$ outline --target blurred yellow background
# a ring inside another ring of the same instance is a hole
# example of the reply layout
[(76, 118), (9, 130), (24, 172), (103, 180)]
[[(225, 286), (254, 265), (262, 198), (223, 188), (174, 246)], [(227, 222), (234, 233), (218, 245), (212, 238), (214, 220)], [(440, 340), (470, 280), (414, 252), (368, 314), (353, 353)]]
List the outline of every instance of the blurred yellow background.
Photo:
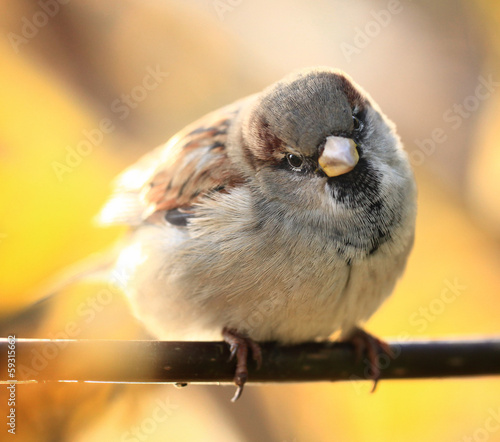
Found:
[[(500, 271), (500, 63), (500, 7), (495, 1), (334, 1), (194, 0), (108, 1), (86, 0), (4, 0), (0, 7), (0, 103), (0, 176), (3, 187), (0, 197), (0, 307), (2, 315), (15, 313), (40, 298), (44, 286), (68, 266), (113, 244), (124, 229), (97, 229), (91, 221), (107, 197), (114, 175), (202, 114), (263, 88), (296, 67), (326, 65), (342, 68), (367, 90), (396, 124), (412, 161), (419, 185), (419, 207), (416, 242), (408, 269), (393, 295), (368, 323), (367, 329), (382, 338), (473, 337), (498, 334)], [(132, 386), (110, 404), (114, 389), (97, 385), (22, 386), (19, 390), (18, 440), (279, 441), (500, 441), (500, 379), (488, 378), (459, 380), (384, 381), (372, 396), (369, 383), (307, 384), (248, 387), (238, 404), (228, 403), (233, 389), (214, 387)], [(121, 299), (113, 299), (113, 307), (99, 309), (96, 320), (82, 325), (81, 337), (133, 339), (144, 335)], [(59, 306), (46, 317), (36, 336), (56, 337), (86, 299), (98, 290), (94, 282), (75, 286), (61, 294)], [(166, 418), (148, 426), (161, 403)], [(443, 292), (454, 286), (453, 302), (444, 301)], [(0, 390), (0, 411), (7, 402)], [(147, 429), (134, 437), (133, 428)]]

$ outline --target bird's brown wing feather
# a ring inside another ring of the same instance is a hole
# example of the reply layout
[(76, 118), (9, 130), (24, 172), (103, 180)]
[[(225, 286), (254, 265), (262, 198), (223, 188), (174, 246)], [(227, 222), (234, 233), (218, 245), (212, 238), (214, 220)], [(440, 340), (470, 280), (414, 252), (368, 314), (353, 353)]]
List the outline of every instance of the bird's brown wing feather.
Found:
[(145, 155), (118, 177), (115, 184), (115, 191), (98, 216), (98, 223), (103, 224), (138, 224), (155, 212), (166, 210), (189, 208), (210, 192), (223, 191), (242, 182), (244, 178), (236, 171), (229, 160), (226, 147), (228, 131), (232, 122), (246, 100), (241, 100), (209, 114), (187, 127), (173, 137), (164, 145)]

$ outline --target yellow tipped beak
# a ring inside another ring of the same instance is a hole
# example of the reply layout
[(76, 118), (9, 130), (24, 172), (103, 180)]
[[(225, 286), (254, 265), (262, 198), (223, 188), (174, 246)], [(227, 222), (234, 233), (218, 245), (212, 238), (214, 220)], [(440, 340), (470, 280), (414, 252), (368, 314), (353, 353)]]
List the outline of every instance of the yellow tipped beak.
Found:
[(333, 136), (327, 137), (323, 152), (319, 158), (319, 165), (326, 174), (327, 176), (332, 177), (338, 176), (349, 172), (354, 169), (359, 160), (359, 156), (356, 144), (352, 139), (348, 138)]

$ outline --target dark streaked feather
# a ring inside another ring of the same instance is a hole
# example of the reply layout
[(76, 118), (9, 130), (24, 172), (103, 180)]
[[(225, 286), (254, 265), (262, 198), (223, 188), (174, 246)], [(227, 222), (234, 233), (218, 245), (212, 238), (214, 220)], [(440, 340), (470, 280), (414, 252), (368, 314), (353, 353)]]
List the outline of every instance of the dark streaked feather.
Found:
[[(100, 224), (126, 224), (137, 225), (157, 211), (172, 211), (176, 209), (189, 207), (211, 192), (229, 188), (244, 181), (243, 177), (233, 168), (229, 160), (226, 147), (229, 127), (245, 101), (241, 100), (231, 105), (211, 113), (187, 127), (169, 140), (165, 145), (144, 156), (135, 164), (120, 175), (117, 180), (114, 193), (102, 210), (98, 218)], [(180, 212), (172, 212), (166, 218), (172, 224), (188, 222), (186, 216)]]
[(193, 212), (188, 212), (182, 211), (176, 208), (177, 209), (172, 209), (167, 211), (165, 215), (165, 220), (171, 224), (179, 227), (183, 227), (187, 226), (189, 219), (193, 216)]

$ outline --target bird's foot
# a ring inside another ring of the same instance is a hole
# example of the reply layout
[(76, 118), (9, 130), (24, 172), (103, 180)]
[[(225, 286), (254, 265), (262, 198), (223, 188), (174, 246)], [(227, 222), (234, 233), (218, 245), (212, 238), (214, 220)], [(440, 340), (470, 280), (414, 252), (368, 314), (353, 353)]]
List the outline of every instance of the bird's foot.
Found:
[(381, 355), (385, 355), (394, 360), (395, 355), (389, 345), (385, 342), (377, 338), (365, 331), (357, 327), (346, 340), (354, 345), (357, 362), (361, 361), (363, 354), (366, 352), (369, 368), (369, 378), (373, 380), (374, 384), (372, 389), (372, 393), (374, 392), (381, 375), (379, 358)]
[(262, 355), (260, 346), (254, 341), (244, 334), (237, 331), (237, 330), (225, 327), (222, 331), (222, 335), (225, 342), (229, 344), (231, 353), (230, 360), (232, 360), (236, 355), (236, 369), (234, 379), (237, 389), (235, 394), (231, 401), (234, 402), (241, 396), (244, 386), (248, 378), (248, 372), (247, 361), (249, 347), (252, 352), (252, 355), (257, 364), (257, 368), (260, 368), (262, 361)]

